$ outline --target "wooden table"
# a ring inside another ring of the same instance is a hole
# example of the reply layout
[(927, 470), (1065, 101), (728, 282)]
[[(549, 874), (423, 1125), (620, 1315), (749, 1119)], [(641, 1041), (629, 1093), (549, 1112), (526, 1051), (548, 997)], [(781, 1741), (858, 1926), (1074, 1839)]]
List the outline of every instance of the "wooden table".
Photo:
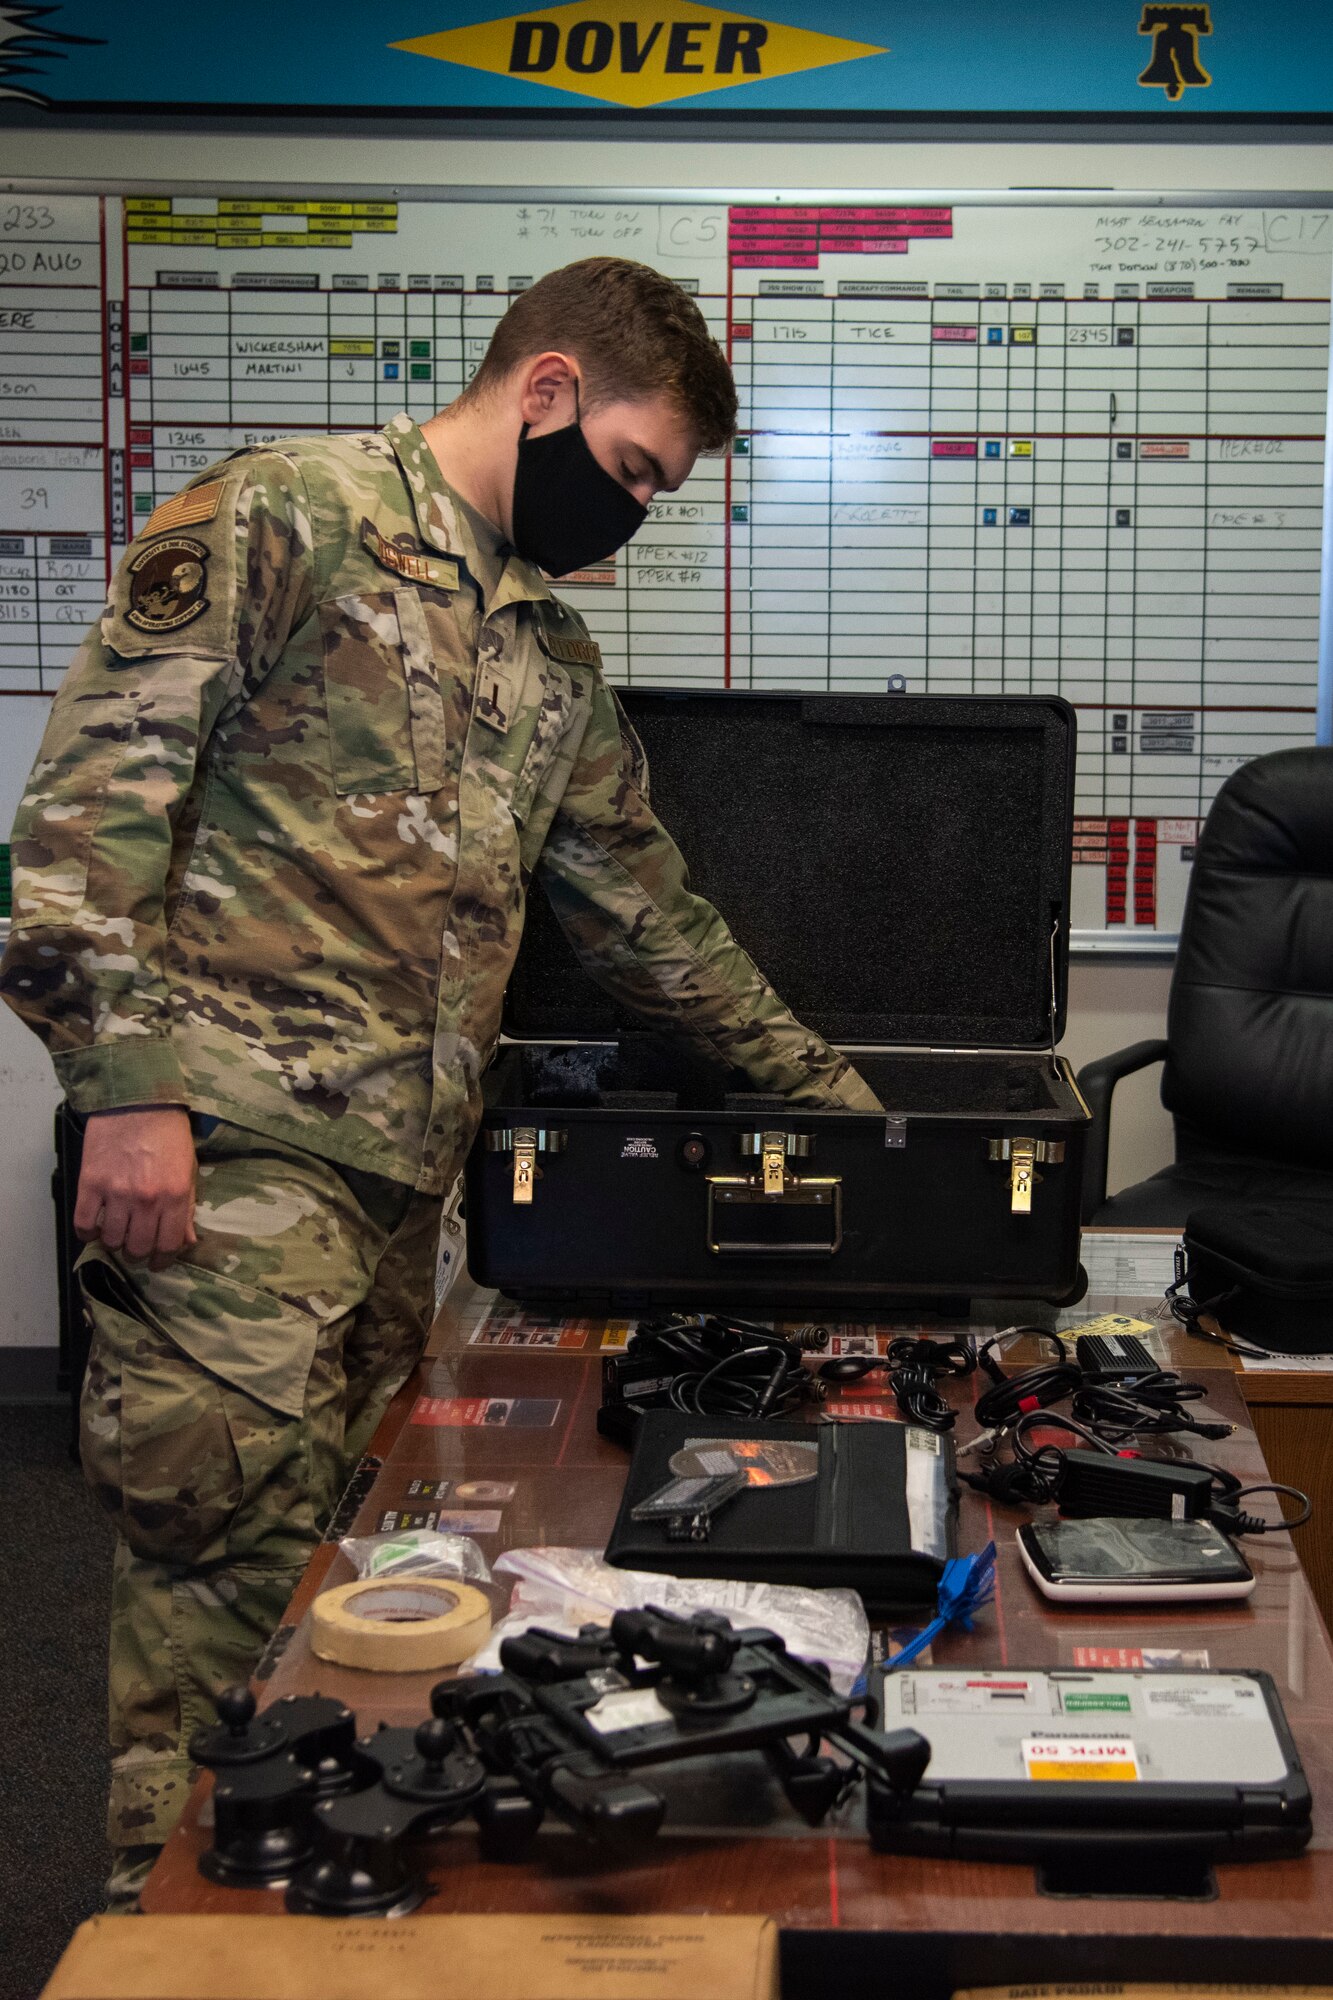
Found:
[[(1267, 1668), (1279, 1685), (1315, 1793), (1316, 1843), (1301, 1859), (1219, 1867), (1220, 1902), (1051, 1900), (1036, 1894), (1032, 1867), (880, 1856), (853, 1831), (696, 1838), (663, 1834), (645, 1857), (612, 1862), (561, 1831), (542, 1836), (530, 1861), (511, 1867), (479, 1861), (472, 1836), (462, 1829), (436, 1845), (434, 1912), (771, 1913), (792, 1930), (865, 1934), (882, 1932), (1213, 1936), (1318, 1939), (1333, 1970), (1333, 1653), (1299, 1562), (1285, 1534), (1248, 1546), (1259, 1587), (1248, 1602), (1209, 1609), (1058, 1611), (1037, 1596), (1020, 1571), (1012, 1534), (1022, 1514), (997, 1508), (968, 1490), (963, 1499), (960, 1548), (977, 1548), (993, 1535), (1000, 1552), (997, 1598), (972, 1636), (950, 1636), (936, 1648), (937, 1663), (1074, 1665), (1076, 1648), (1152, 1646), (1207, 1651), (1211, 1666)], [(358, 1502), (339, 1525), (342, 1532), (374, 1533), (387, 1512), (411, 1506), (413, 1480), (512, 1482), (499, 1533), (480, 1538), (490, 1561), (508, 1547), (603, 1544), (623, 1486), (625, 1455), (597, 1437), (600, 1323), (586, 1322), (549, 1350), (470, 1344), (491, 1301), (463, 1282), (438, 1321), (430, 1358), (393, 1404), (374, 1440)], [(352, 1576), (332, 1542), (317, 1552), (260, 1669), (261, 1701), (316, 1689), (350, 1703), (364, 1728), (421, 1720), (435, 1674), (389, 1676), (343, 1670), (312, 1658), (307, 1613), (318, 1591)], [(273, 1912), (282, 1906), (272, 1892), (223, 1891), (197, 1874), (211, 1781), (203, 1779), (143, 1895), (148, 1911)], [(1206, 1451), (1251, 1482), (1265, 1478), (1264, 1462), (1229, 1365), (1200, 1372), (1195, 1347), (1190, 1372), (1207, 1380), (1211, 1408), (1240, 1427), (1231, 1440)], [(423, 1398), (555, 1398), (558, 1420), (540, 1427), (420, 1421), (453, 1413)], [(973, 1432), (967, 1408), (956, 1432), (960, 1444)], [(1198, 1976), (1177, 1956), (1174, 1978)]]

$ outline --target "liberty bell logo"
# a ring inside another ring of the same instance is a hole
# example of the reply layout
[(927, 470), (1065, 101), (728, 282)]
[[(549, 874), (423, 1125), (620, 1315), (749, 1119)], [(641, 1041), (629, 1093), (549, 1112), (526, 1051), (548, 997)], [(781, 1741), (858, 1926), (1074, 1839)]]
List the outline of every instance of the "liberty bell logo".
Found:
[(1199, 36), (1213, 33), (1209, 5), (1147, 4), (1143, 7), (1138, 34), (1154, 36), (1151, 60), (1138, 79), (1139, 85), (1163, 88), (1169, 100), (1176, 102), (1187, 87), (1208, 86), (1212, 80), (1199, 57)]

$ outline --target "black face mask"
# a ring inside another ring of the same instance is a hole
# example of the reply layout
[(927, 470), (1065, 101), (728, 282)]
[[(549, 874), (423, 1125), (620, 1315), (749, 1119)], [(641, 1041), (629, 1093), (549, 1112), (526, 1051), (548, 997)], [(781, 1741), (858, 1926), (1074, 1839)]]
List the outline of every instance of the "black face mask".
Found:
[(512, 542), (518, 554), (556, 578), (605, 559), (625, 544), (643, 524), (648, 511), (597, 462), (582, 433), (576, 387), (576, 419), (569, 427), (530, 438), (526, 422), (520, 433), (513, 493)]

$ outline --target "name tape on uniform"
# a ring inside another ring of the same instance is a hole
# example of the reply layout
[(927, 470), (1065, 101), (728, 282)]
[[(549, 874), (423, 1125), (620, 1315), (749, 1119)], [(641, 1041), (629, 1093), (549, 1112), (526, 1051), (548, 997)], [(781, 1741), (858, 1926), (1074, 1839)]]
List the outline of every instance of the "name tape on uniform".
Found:
[(562, 634), (552, 631), (546, 620), (539, 620), (537, 626), (539, 642), (548, 655), (561, 664), (592, 667), (600, 667), (603, 662), (599, 645), (590, 638)]
[(387, 540), (369, 520), (362, 522), (362, 546), (380, 565), (411, 581), (426, 583), (439, 588), (455, 591), (459, 586), (458, 563), (448, 558), (428, 556)]

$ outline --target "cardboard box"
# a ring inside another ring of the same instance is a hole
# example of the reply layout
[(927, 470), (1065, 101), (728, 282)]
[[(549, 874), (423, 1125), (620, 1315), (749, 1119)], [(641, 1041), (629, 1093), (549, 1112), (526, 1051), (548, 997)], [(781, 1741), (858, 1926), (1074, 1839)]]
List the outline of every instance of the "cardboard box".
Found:
[(201, 1916), (96, 1917), (80, 1927), (42, 1994), (42, 2000), (369, 2000), (580, 2000), (778, 2000), (776, 1924), (763, 1917), (419, 1916), (394, 1921), (275, 1916)]

